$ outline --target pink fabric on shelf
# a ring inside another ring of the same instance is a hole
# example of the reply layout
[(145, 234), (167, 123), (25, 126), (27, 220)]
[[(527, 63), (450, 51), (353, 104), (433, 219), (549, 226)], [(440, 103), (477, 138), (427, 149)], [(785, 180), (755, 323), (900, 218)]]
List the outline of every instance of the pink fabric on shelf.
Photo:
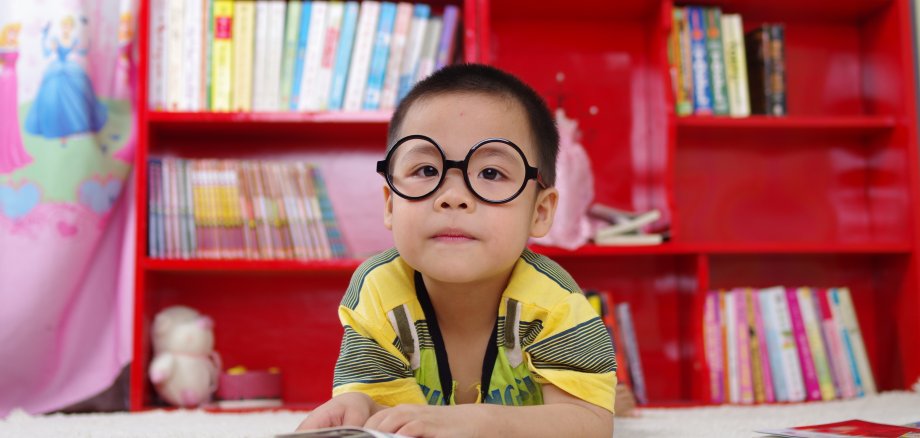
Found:
[(593, 236), (596, 226), (589, 219), (587, 213), (594, 198), (594, 181), (589, 158), (584, 148), (579, 142), (580, 135), (577, 120), (567, 118), (562, 109), (556, 109), (556, 120), (560, 138), (560, 142), (556, 168), (556, 177), (555, 186), (559, 191), (559, 200), (553, 224), (549, 233), (542, 238), (532, 239), (534, 243), (550, 246), (555, 246), (571, 250), (582, 246)]

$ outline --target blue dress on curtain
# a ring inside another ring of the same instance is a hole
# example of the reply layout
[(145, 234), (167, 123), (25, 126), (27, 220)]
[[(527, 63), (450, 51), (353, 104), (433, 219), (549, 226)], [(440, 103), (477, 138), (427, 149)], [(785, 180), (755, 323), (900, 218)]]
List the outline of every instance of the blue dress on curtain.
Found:
[[(67, 59), (78, 43), (75, 38), (69, 48), (58, 44), (55, 52), (56, 58), (45, 71), (39, 90), (25, 121), (26, 132), (48, 138), (58, 138), (86, 132), (97, 132), (104, 126), (107, 119), (107, 109), (96, 97), (90, 80), (80, 65)], [(45, 48), (45, 55), (49, 55), (51, 51)]]

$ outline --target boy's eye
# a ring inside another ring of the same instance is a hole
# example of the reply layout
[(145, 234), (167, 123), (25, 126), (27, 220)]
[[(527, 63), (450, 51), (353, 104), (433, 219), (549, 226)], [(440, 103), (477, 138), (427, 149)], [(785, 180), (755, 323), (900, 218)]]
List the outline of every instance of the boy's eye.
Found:
[(437, 168), (433, 166), (429, 165), (425, 165), (418, 168), (415, 173), (416, 175), (426, 177), (436, 177), (439, 172)]
[(494, 168), (486, 168), (480, 171), (480, 177), (487, 180), (493, 181), (498, 180), (503, 177), (500, 171)]

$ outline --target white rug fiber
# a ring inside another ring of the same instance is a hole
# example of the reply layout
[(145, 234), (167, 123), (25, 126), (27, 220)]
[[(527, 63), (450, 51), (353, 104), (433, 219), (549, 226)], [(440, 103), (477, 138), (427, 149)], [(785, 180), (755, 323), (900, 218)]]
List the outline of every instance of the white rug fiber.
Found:
[[(762, 436), (752, 431), (761, 428), (776, 428), (841, 421), (854, 418), (877, 422), (899, 424), (920, 420), (920, 393), (899, 391), (853, 400), (784, 405), (734, 406), (670, 409), (642, 409), (639, 418), (616, 418), (614, 437), (620, 438), (641, 437), (751, 437)], [(305, 417), (306, 413), (285, 411), (239, 414), (217, 414), (200, 411), (186, 410), (182, 411), (154, 411), (139, 413), (127, 413), (31, 416), (21, 411), (15, 411), (0, 423), (0, 437), (221, 437), (272, 437), (275, 433), (291, 432)]]

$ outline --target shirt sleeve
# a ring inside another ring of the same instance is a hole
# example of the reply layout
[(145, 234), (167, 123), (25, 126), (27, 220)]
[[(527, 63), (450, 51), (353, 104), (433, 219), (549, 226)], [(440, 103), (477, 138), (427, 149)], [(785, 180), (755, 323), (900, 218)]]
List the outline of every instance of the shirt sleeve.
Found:
[(606, 327), (583, 295), (579, 293), (572, 293), (550, 311), (543, 322), (543, 328), (531, 344), (523, 348), (528, 359), (528, 366), (536, 381), (541, 384), (552, 384), (575, 397), (613, 412), (614, 406), (616, 379), (615, 373), (617, 366), (611, 339)]
[(339, 309), (339, 316), (344, 329), (340, 353), (335, 366), (333, 385), (333, 396), (351, 392), (361, 392), (367, 394), (377, 403), (388, 406), (395, 406), (399, 404), (426, 404), (425, 399), (410, 367), (408, 360), (397, 348), (397, 335), (385, 318), (385, 312), (379, 306), (365, 287), (360, 293), (360, 300), (351, 308), (344, 300)]

